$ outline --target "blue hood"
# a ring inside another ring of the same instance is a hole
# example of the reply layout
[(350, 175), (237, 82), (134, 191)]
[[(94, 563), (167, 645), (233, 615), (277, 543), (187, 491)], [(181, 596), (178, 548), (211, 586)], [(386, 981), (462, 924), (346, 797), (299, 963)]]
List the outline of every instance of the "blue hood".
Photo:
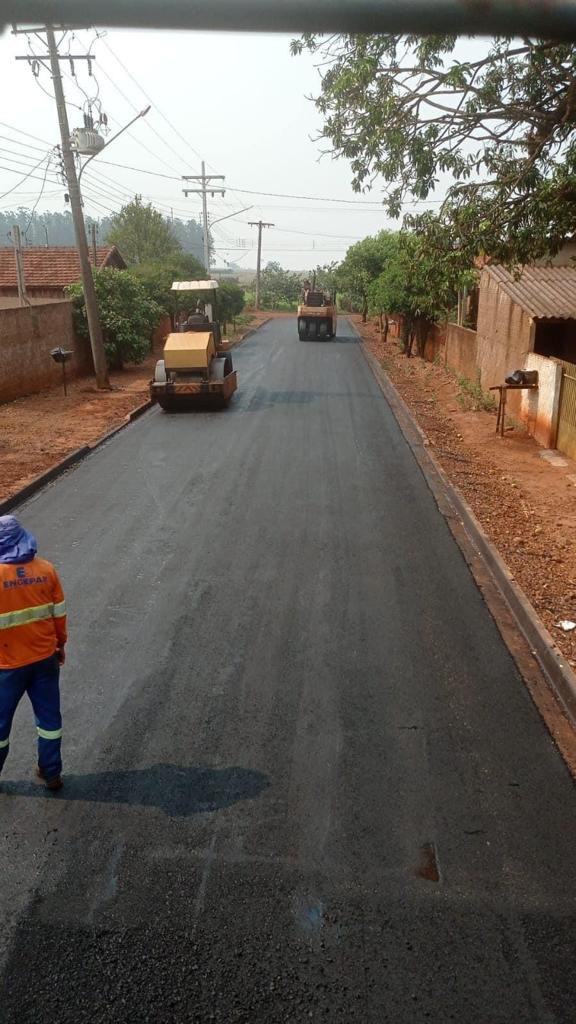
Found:
[(14, 516), (0, 516), (0, 563), (9, 564), (19, 564), (31, 561), (36, 556), (38, 544), (35, 537), (23, 528)]

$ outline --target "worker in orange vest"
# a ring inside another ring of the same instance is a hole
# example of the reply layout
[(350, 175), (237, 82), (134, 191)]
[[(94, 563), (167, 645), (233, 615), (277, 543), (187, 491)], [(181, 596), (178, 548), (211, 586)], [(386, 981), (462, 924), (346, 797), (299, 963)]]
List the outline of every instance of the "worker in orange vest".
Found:
[(32, 704), (38, 733), (38, 760), (37, 773), (49, 790), (59, 790), (62, 785), (61, 739), (62, 735), (59, 684), (60, 666), (64, 664), (67, 635), (65, 602), (62, 587), (56, 571), (50, 562), (37, 557), (37, 540), (12, 516), (0, 516), (0, 773), (8, 756), (10, 731), (14, 714), (22, 696), (27, 693)]

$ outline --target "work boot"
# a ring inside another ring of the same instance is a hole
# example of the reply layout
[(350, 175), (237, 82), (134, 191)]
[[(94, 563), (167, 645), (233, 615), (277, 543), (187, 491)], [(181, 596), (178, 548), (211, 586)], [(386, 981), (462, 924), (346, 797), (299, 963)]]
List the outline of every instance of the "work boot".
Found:
[(37, 766), (35, 771), (38, 778), (44, 781), (46, 788), (51, 791), (56, 791), (62, 788), (63, 784), (61, 776), (56, 776), (49, 779), (46, 779), (41, 767)]

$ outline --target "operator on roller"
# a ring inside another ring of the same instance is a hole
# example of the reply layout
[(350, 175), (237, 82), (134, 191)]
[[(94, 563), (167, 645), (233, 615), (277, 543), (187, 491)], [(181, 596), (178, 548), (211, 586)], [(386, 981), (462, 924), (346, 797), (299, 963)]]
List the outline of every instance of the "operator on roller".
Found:
[(10, 731), (14, 714), (22, 696), (27, 693), (34, 711), (38, 736), (38, 764), (36, 772), (49, 790), (61, 789), (61, 746), (62, 726), (60, 709), (59, 672), (65, 660), (65, 646), (67, 638), (65, 601), (61, 583), (51, 562), (37, 557), (37, 542), (34, 536), (24, 529), (14, 516), (0, 516), (0, 773), (8, 756)]
[(185, 326), (192, 326), (200, 324), (205, 324), (209, 323), (209, 319), (200, 303), (196, 307), (195, 311), (190, 313), (185, 323)]

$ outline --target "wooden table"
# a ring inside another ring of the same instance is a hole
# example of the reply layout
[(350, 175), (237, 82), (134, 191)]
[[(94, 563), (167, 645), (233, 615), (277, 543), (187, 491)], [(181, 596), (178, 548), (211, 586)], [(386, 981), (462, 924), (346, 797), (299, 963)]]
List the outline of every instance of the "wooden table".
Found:
[(538, 384), (529, 385), (503, 384), (504, 385), (493, 386), (488, 389), (491, 391), (499, 391), (499, 399), (496, 430), (502, 438), (504, 436), (507, 392), (510, 390), (538, 390)]

